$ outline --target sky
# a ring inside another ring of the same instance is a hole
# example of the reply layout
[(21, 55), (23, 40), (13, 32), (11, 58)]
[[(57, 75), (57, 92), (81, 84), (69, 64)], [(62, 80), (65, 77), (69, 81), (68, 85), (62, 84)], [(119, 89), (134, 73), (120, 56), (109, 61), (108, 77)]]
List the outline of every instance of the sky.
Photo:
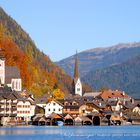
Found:
[(90, 49), (98, 47), (106, 47), (114, 45), (121, 43), (136, 42), (140, 41), (140, 0), (0, 0), (0, 5), (6, 12), (10, 16), (18, 22), (21, 26), (30, 36), (35, 43), (37, 47), (46, 54), (54, 61), (58, 61), (62, 59), (70, 56), (76, 53), (76, 49), (79, 52)]

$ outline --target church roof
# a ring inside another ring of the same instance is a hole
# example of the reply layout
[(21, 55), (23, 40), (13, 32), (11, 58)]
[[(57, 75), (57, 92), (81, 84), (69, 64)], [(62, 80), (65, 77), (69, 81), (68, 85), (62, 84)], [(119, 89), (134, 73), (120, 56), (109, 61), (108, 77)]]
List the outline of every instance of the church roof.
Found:
[(74, 73), (74, 77), (75, 79), (79, 78), (79, 74), (78, 61), (78, 55), (76, 51), (76, 53), (75, 66)]
[(5, 84), (7, 84), (11, 83), (11, 79), (15, 78), (19, 79), (17, 78), (21, 78), (20, 75), (19, 69), (15, 66), (6, 66), (5, 69)]

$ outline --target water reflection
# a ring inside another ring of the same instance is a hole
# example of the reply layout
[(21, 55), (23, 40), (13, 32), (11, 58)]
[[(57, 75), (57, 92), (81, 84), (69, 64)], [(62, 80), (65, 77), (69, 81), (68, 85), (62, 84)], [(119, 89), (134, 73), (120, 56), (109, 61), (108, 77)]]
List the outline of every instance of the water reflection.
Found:
[(103, 126), (96, 126), (98, 127), (92, 126), (88, 127), (84, 126), (80, 127), (73, 126), (69, 127), (68, 126), (64, 127), (55, 127), (51, 126), (47, 127), (43, 126), (39, 126), (35, 127), (36, 126), (32, 126), (22, 127), (18, 126), (16, 127), (1, 127), (0, 130), (0, 140), (14, 140), (18, 139), (22, 140), (26, 139), (27, 140), (50, 140), (84, 140), (86, 139), (91, 140), (89, 139), (99, 140), (97, 139), (104, 140), (113, 139), (118, 140), (116, 139), (122, 140), (125, 138), (127, 138), (127, 140), (131, 139), (140, 139), (140, 133), (139, 135), (140, 126)]

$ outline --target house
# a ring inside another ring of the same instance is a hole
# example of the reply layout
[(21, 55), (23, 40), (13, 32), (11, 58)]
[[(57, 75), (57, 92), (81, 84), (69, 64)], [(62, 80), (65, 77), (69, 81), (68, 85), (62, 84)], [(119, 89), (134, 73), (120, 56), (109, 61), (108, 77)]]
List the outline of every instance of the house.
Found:
[(19, 122), (24, 121), (26, 121), (27, 122), (31, 120), (31, 118), (34, 114), (35, 109), (35, 105), (33, 101), (29, 100), (26, 99), (28, 98), (23, 98), (18, 92), (14, 91), (13, 91), (10, 89), (6, 87), (7, 88), (0, 87), (0, 118), (3, 122), (2, 121), (3, 125), (5, 125), (9, 122), (10, 122), (11, 118), (13, 121), (13, 118), (16, 122), (21, 121)]
[(79, 111), (79, 116), (85, 116), (91, 113), (91, 112), (95, 112), (99, 113), (99, 110), (100, 108), (92, 102), (86, 102), (80, 106)]
[(64, 117), (64, 125), (74, 125), (74, 121), (73, 117), (69, 114), (65, 114), (63, 115)]
[(47, 120), (45, 116), (41, 114), (37, 114), (39, 115), (35, 115), (32, 119), (32, 124), (35, 125), (47, 125)]
[(63, 116), (62, 115), (54, 113), (53, 111), (47, 118), (47, 121), (51, 123), (48, 125), (63, 125), (64, 124), (63, 121), (64, 123)]
[(75, 123), (75, 125), (92, 125), (92, 120), (87, 117), (83, 116), (81, 117), (77, 117), (74, 119)]
[(20, 121), (18, 122), (23, 121), (27, 122), (31, 121), (31, 117), (35, 115), (35, 105), (33, 101), (32, 103), (32, 101), (21, 98), (22, 99), (18, 99), (17, 104), (17, 121)]
[(17, 114), (17, 102), (20, 97), (18, 93), (14, 91), (13, 91), (0, 87), (0, 119), (2, 124), (5, 125), (11, 120), (11, 119), (16, 118)]
[(64, 113), (63, 112), (63, 106), (60, 102), (53, 100), (51, 101), (49, 101), (44, 108), (45, 110), (45, 116), (47, 117), (53, 113), (60, 114)]
[(116, 112), (114, 111), (118, 112), (122, 110), (121, 109), (123, 108), (123, 105), (121, 101), (119, 100), (117, 101), (112, 101), (108, 103), (111, 107), (112, 111)]
[(138, 113), (136, 114), (140, 115), (140, 106), (139, 105), (135, 107), (134, 107), (132, 111), (134, 113)]
[(63, 106), (64, 104), (63, 109), (63, 113), (65, 114), (69, 114), (74, 118), (78, 116), (79, 116), (79, 109), (81, 104), (83, 104), (83, 101), (81, 100), (77, 100), (73, 98), (74, 99), (68, 99), (63, 101)]

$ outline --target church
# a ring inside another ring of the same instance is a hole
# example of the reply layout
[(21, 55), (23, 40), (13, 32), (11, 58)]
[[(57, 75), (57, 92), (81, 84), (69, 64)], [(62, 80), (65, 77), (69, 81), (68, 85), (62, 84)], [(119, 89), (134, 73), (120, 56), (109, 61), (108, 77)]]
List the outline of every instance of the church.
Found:
[(73, 78), (74, 86), (74, 91), (75, 95), (79, 95), (82, 96), (82, 84), (80, 80), (79, 72), (78, 59), (78, 55), (76, 51), (75, 65), (74, 74), (74, 80)]
[(5, 63), (5, 58), (3, 52), (3, 50), (0, 50), (0, 85), (3, 86), (8, 85), (6, 86), (11, 87), (12, 90), (17, 91), (21, 91), (22, 89), (22, 81), (20, 75), (19, 69), (15, 66), (6, 66)]

